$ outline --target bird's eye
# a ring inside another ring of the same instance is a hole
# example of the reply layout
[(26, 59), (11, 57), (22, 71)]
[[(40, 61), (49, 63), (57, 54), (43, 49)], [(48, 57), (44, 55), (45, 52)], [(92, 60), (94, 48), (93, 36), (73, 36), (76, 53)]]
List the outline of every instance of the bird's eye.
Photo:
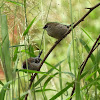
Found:
[(46, 25), (42, 28), (45, 29), (49, 26), (47, 25)]

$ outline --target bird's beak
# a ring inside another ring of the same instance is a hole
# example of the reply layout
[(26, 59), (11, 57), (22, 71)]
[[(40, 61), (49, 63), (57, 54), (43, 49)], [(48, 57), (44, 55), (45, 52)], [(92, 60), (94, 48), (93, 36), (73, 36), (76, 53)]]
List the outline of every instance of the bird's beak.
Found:
[(42, 28), (45, 29), (47, 28), (47, 25), (46, 25)]
[(47, 28), (45, 27), (44, 25), (43, 29)]

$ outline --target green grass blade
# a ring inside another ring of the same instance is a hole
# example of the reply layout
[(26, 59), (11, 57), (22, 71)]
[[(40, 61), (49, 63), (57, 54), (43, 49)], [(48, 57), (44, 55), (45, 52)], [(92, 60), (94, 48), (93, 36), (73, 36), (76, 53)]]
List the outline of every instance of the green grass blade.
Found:
[(2, 88), (0, 92), (0, 99), (3, 100), (4, 100), (5, 95), (6, 91), (7, 89), (8, 91), (8, 86), (13, 82), (11, 81), (10, 81), (6, 83)]
[(50, 100), (54, 100), (64, 93), (66, 91), (71, 87), (73, 86), (74, 82), (71, 83), (59, 92), (50, 99)]
[(0, 83), (3, 87), (4, 85), (1, 80)]
[(1, 18), (1, 31), (2, 41), (1, 54), (2, 58), (1, 56), (2, 60), (3, 66), (6, 78), (6, 79), (8, 82), (11, 78), (12, 80), (12, 74), (11, 61), (9, 47), (9, 38), (8, 31), (7, 20), (7, 16), (6, 15), (2, 15)]
[(30, 28), (34, 22), (37, 16), (31, 21), (31, 22), (25, 31), (24, 31), (23, 35), (24, 37), (27, 33), (28, 35), (28, 32)]
[(76, 100), (81, 100), (80, 97), (80, 73), (78, 73), (78, 75), (76, 79), (75, 86), (76, 98)]
[[(39, 85), (42, 80), (43, 82), (43, 78), (44, 80), (47, 76), (48, 75), (43, 75), (34, 85), (34, 87), (38, 85), (38, 83)], [(58, 67), (61, 63), (65, 61), (66, 60), (64, 60), (60, 61), (57, 65), (56, 63), (55, 68)], [(49, 74), (55, 69), (53, 68), (52, 68), (46, 73)]]
[(87, 81), (91, 78), (92, 78), (93, 75), (99, 70), (100, 70), (100, 69), (97, 69), (97, 70), (90, 74), (86, 77), (85, 81)]
[(13, 61), (16, 61), (17, 58), (18, 48), (17, 46), (14, 51), (14, 54)]
[[(60, 86), (60, 90), (62, 90), (62, 75), (61, 70), (61, 66), (59, 66), (59, 73), (60, 71), (59, 76), (59, 80)], [(61, 96), (61, 100), (63, 100), (63, 93)]]
[(19, 6), (23, 6), (22, 7), (25, 5), (19, 2), (8, 0), (5, 1), (15, 4)]
[(71, 58), (70, 60), (71, 55), (70, 54), (72, 42), (71, 42), (68, 47), (67, 55), (69, 67), (69, 68), (71, 72)]
[[(80, 39), (80, 43), (84, 46), (87, 52), (88, 54), (90, 50), (90, 49), (88, 45), (86, 44), (84, 40)], [(91, 57), (90, 57), (94, 65), (95, 64), (96, 64), (95, 58), (93, 54), (92, 53)]]
[(44, 63), (51, 67), (57, 70), (58, 71), (59, 71), (56, 67), (52, 65), (47, 62)]
[(48, 75), (48, 74), (45, 73), (47, 72), (42, 72), (33, 70), (21, 69), (16, 69), (16, 71), (20, 72), (18, 71), (23, 72), (28, 73), (26, 72), (31, 73), (36, 73)]
[(43, 90), (44, 92), (47, 85), (52, 78), (58, 74), (59, 73), (55, 73), (54, 75), (53, 73), (53, 77), (49, 77), (45, 82), (43, 88)]
[[(57, 90), (51, 89), (45, 89), (44, 91), (55, 91)], [(34, 91), (36, 92), (41, 92), (44, 90), (38, 89), (36, 90)]]
[(88, 37), (92, 42), (94, 42), (90, 35), (82, 28), (81, 27), (82, 30)]

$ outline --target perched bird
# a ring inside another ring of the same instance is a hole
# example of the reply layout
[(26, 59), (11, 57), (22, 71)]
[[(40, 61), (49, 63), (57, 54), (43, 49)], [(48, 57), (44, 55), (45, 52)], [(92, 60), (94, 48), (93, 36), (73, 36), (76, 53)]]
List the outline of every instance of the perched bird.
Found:
[(36, 70), (36, 72), (39, 68), (40, 63), (41, 59), (38, 57), (32, 57), (28, 59), (23, 62), (23, 66), (22, 64), (23, 69)]
[(54, 38), (58, 39), (62, 38), (64, 34), (68, 31), (71, 26), (72, 25), (66, 25), (55, 22), (50, 22), (48, 23), (42, 28), (46, 30), (48, 35)]
[(37, 57), (31, 57), (23, 62), (22, 67), (23, 69), (36, 70), (36, 71), (39, 70), (40, 63), (41, 59), (40, 57), (43, 51), (44, 50), (42, 50)]

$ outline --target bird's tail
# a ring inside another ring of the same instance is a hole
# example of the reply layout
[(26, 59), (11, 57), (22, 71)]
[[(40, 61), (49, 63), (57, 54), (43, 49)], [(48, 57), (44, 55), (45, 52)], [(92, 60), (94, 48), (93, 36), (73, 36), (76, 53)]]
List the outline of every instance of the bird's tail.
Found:
[(43, 51), (43, 49), (42, 49), (38, 56), (40, 58), (41, 55)]

